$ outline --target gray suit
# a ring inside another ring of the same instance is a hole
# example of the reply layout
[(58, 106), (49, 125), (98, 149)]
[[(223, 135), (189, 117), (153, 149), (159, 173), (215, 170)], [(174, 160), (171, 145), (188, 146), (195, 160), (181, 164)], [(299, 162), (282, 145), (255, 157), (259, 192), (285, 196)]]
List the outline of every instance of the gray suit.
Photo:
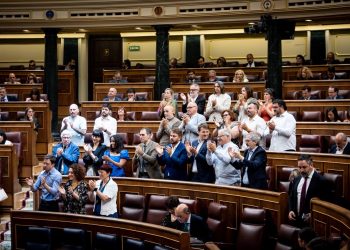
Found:
[(136, 177), (139, 177), (140, 171), (143, 166), (145, 173), (146, 171), (150, 178), (157, 179), (163, 178), (162, 177), (162, 176), (159, 164), (158, 166), (157, 156), (157, 152), (155, 148), (159, 144), (151, 140), (146, 144), (142, 143), (140, 145), (143, 150), (145, 154), (143, 156), (139, 156), (135, 153), (133, 160), (133, 164), (134, 170), (137, 166)]
[(182, 142), (188, 141), (192, 143), (194, 140), (198, 139), (198, 125), (202, 123), (206, 122), (206, 117), (198, 113), (197, 113), (191, 117), (190, 120), (186, 126), (183, 121), (179, 127), (183, 132)]
[(170, 131), (175, 128), (178, 128), (181, 123), (181, 122), (178, 118), (174, 117), (173, 119), (169, 120), (168, 126), (165, 128), (164, 128), (161, 126), (160, 125), (156, 134), (157, 139), (159, 139), (159, 144), (164, 147), (165, 146), (169, 144), (170, 144)]

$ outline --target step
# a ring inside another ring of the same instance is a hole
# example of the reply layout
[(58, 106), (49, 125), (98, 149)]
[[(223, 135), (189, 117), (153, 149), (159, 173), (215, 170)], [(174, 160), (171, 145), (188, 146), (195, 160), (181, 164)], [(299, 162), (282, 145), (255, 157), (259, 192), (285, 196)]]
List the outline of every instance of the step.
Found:
[(0, 243), (0, 250), (11, 250), (11, 241), (4, 241)]

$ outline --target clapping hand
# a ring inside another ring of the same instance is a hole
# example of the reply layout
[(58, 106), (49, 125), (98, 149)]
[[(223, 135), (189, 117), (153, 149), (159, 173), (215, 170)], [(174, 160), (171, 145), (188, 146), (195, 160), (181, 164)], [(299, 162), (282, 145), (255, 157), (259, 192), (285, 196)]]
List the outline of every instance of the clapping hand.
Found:
[(207, 142), (207, 147), (210, 152), (215, 152), (216, 148), (216, 144), (214, 142), (210, 141)]
[(59, 188), (58, 186), (58, 191), (59, 191), (61, 195), (65, 195), (66, 193), (65, 188), (61, 186)]
[(89, 180), (88, 185), (90, 190), (94, 190), (95, 187), (96, 189), (96, 181), (92, 180)]
[(186, 99), (186, 95), (184, 93), (180, 93), (180, 98), (184, 101), (188, 101)]
[(232, 159), (233, 158), (243, 159), (245, 157), (241, 156), (241, 155), (239, 151), (234, 151), (232, 147), (229, 147), (228, 149), (228, 153)]
[(159, 145), (155, 147), (156, 150), (159, 155), (162, 155), (163, 153), (163, 147), (162, 147)]
[(170, 146), (166, 146), (166, 148), (165, 148), (168, 154), (171, 155), (172, 152), (172, 148)]
[(142, 156), (144, 153), (141, 146), (140, 145), (136, 147), (135, 153), (140, 156)]

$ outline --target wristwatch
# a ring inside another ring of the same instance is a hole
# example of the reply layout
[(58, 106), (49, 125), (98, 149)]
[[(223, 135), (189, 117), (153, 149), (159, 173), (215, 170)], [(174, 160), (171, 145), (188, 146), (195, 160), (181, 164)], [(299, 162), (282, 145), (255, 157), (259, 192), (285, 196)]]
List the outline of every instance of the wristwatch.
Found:
[(99, 189), (96, 187), (92, 190), (95, 192)]

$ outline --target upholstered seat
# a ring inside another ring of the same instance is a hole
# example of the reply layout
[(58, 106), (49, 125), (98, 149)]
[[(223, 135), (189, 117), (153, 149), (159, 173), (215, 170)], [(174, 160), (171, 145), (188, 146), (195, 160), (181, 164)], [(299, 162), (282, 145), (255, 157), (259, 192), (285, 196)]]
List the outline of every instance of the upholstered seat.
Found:
[(96, 234), (95, 243), (95, 250), (118, 250), (119, 248), (118, 243), (118, 239), (116, 235), (110, 234), (98, 233)]
[(286, 100), (298, 100), (300, 97), (301, 96), (300, 91), (288, 91), (285, 97)]
[(247, 74), (246, 76), (247, 78), (250, 82), (259, 81), (260, 77), (259, 75), (251, 75)]
[(301, 121), (312, 121), (319, 122), (323, 121), (323, 113), (320, 111), (303, 111), (301, 115)]
[(242, 216), (237, 239), (237, 250), (260, 250), (262, 245), (264, 244), (264, 240), (265, 218), (265, 209), (255, 208), (244, 207)]
[(121, 132), (117, 132), (116, 135), (120, 136), (122, 139), (124, 144), (127, 145), (128, 145), (128, 137), (127, 133)]
[(338, 95), (342, 96), (344, 99), (350, 99), (350, 90), (339, 90), (338, 93)]
[(195, 200), (189, 199), (179, 198), (180, 205), (182, 203), (187, 205), (191, 212), (192, 213), (196, 214), (197, 212), (197, 201)]
[(40, 94), (40, 98), (44, 100), (44, 101), (48, 101), (48, 95), (46, 94)]
[(143, 111), (141, 114), (141, 116), (140, 120), (145, 121), (155, 121), (160, 120), (160, 117), (157, 111)]
[(7, 121), (9, 118), (9, 112), (0, 112), (0, 121)]
[(63, 235), (62, 240), (63, 244), (62, 245), (65, 250), (71, 249), (78, 250), (82, 250), (86, 249), (86, 243), (85, 245), (86, 240), (85, 235), (85, 231), (81, 229), (69, 228), (64, 228), (63, 231)]
[(50, 228), (38, 227), (28, 227), (27, 233), (26, 234), (26, 238), (25, 249), (28, 250), (50, 250), (52, 242), (51, 237), (51, 230)]
[(281, 167), (277, 174), (278, 188), (277, 186), (279, 192), (286, 192), (288, 193), (290, 183), (289, 179), (292, 172), (297, 167), (288, 166), (284, 166), (286, 167)]
[(129, 239), (124, 239), (124, 242), (123, 249), (132, 250), (144, 250), (145, 248), (144, 242), (140, 240), (134, 239), (127, 238)]
[(123, 205), (121, 209), (121, 218), (130, 220), (139, 221), (143, 221), (145, 209), (145, 197), (142, 195), (133, 194), (127, 193), (125, 196)]
[(216, 76), (217, 80), (220, 81), (225, 82), (229, 82), (229, 76)]
[(316, 99), (322, 99), (322, 97), (321, 92), (322, 94), (321, 90), (313, 90), (315, 91), (311, 91), (311, 96), (315, 98)]
[(298, 233), (300, 229), (296, 227), (291, 226), (286, 224), (281, 224), (279, 230), (278, 235), (278, 239), (275, 248), (275, 250), (286, 250), (299, 249), (298, 246)]
[(146, 222), (158, 225), (160, 225), (164, 217), (168, 212), (167, 208), (166, 203), (168, 196), (153, 195), (150, 195), (148, 204), (148, 208), (146, 218)]
[(288, 113), (289, 113), (294, 116), (295, 120), (298, 121), (298, 112), (296, 111), (289, 111), (288, 109)]
[(308, 152), (321, 153), (323, 148), (323, 145), (322, 136), (318, 135), (309, 135), (303, 134), (300, 136), (299, 151), (302, 152)]
[(324, 173), (323, 176), (326, 180), (328, 183), (328, 190), (330, 190), (331, 196), (332, 197), (342, 197), (344, 193), (343, 188), (343, 176), (339, 174), (331, 173)]
[(24, 118), (25, 114), (25, 111), (17, 111), (17, 119), (18, 121)]
[(15, 147), (16, 151), (17, 154), (20, 160), (23, 160), (22, 149), (22, 143), (21, 136), (21, 132), (5, 132), (7, 137), (7, 140), (11, 141)]
[(142, 98), (147, 101), (148, 99), (148, 92), (137, 92), (136, 91), (135, 96), (138, 96)]
[(155, 82), (155, 76), (146, 76), (144, 79), (145, 82)]
[(267, 180), (268, 186), (268, 190), (274, 191), (275, 187), (275, 169), (271, 166), (266, 166), (265, 171), (266, 169)]
[(208, 207), (208, 217), (206, 222), (207, 222), (208, 227), (212, 234), (212, 240), (215, 242), (224, 242), (225, 240), (226, 223), (227, 219), (227, 206), (215, 202), (211, 202)]
[(133, 138), (132, 145), (137, 145), (141, 143), (140, 135), (138, 133), (134, 133), (136, 134), (133, 134)]

